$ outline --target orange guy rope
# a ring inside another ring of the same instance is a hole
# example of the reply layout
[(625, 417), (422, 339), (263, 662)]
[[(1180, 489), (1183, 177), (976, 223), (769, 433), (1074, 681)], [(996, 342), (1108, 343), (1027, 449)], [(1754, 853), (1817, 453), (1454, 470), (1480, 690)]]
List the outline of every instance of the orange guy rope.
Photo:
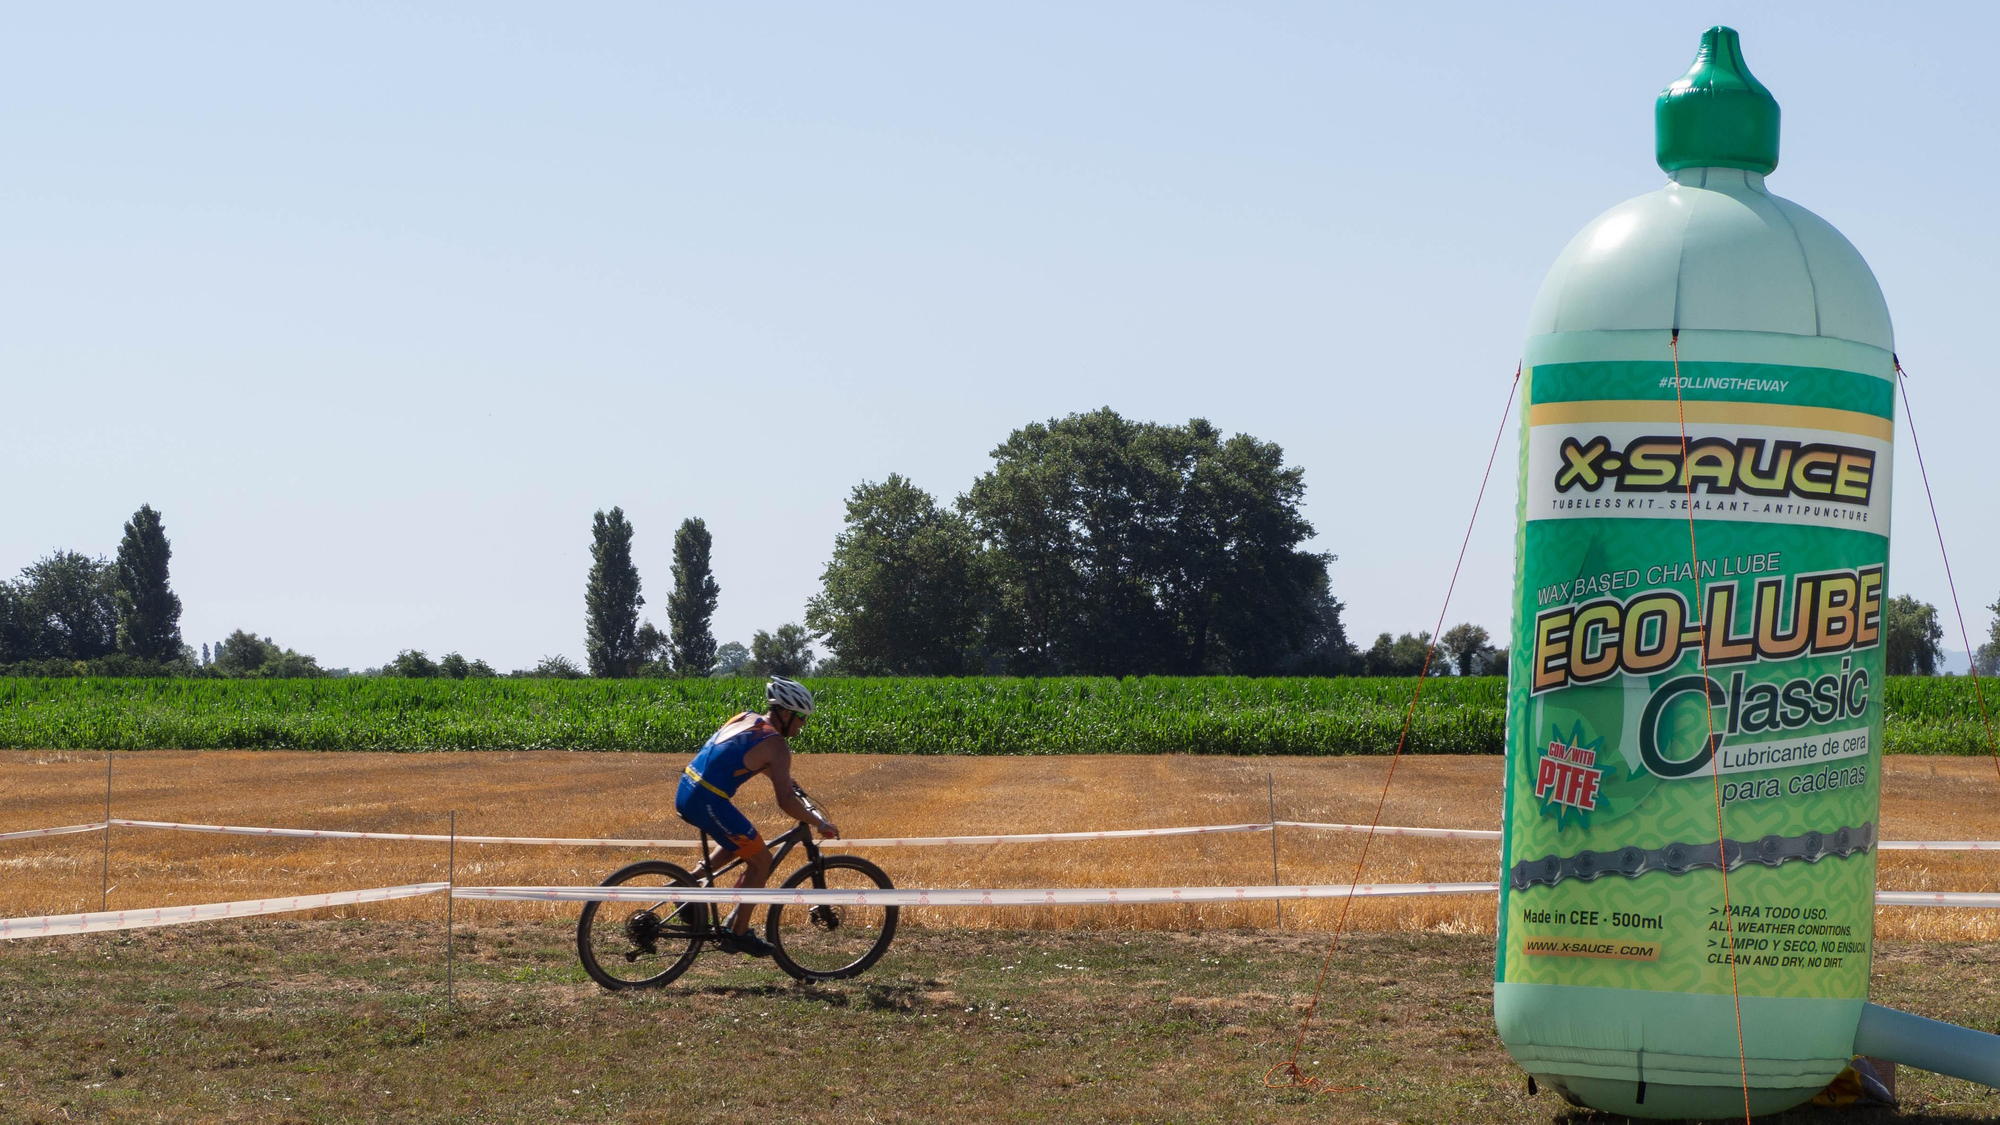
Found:
[(1961, 633), (1961, 639), (1966, 648), (1975, 695), (1988, 736), (1989, 748), (1996, 770), (1996, 778), (2000, 778), (2000, 747), (1995, 744), (1993, 723), (1985, 703), (1979, 677), (1976, 655), (1972, 649), (1959, 600), (1935, 502), (1917, 435), (1906, 386), (1907, 376), (1896, 357), (1892, 355), (1892, 361), (1905, 407), (1905, 419), (1909, 427), (1934, 525), (1947, 578), (1948, 586)]
[[(1729, 872), (1728, 856), (1722, 853), (1727, 847), (1719, 774), (1720, 756), (1711, 754), (1711, 764), (1714, 789), (1725, 930), (1724, 950), (1729, 962), (1746, 1125), (1751, 1121), (1749, 1084), (1747, 1074), (1747, 1053), (1742, 1026), (1738, 974), (1734, 952), (1733, 917), (1730, 911)], [(1678, 356), (1678, 328), (1669, 336), (1674, 368), (1674, 383), (1681, 444), (1681, 470), (1688, 521), (1690, 552), (1695, 588), (1694, 604), (1706, 613), (1701, 594), (1701, 580), (1692, 497), (1692, 475), (1687, 471), (1688, 442)], [(1709, 630), (1716, 627), (1716, 622), (1704, 620), (1700, 658), (1704, 681), (1708, 678)], [(1705, 694), (1704, 715), (1707, 721), (1707, 746), (1712, 750), (1716, 739), (1713, 729), (1713, 700)]]
[(1375, 831), (1379, 826), (1396, 767), (1408, 735), (1449, 606), (1483, 498), (1522, 373), (1518, 364), (1478, 492), (1430, 643), (1383, 786), (1373, 820), (1363, 840), (1360, 854), (1318, 976), (1314, 991), (1288, 1059), (1268, 1069), (1263, 1081), (1267, 1088), (1299, 1088), (1316, 1093), (1346, 1092), (1366, 1088), (1361, 1086), (1327, 1086), (1317, 1077), (1305, 1075), (1296, 1064), (1323, 994), (1324, 985), (1361, 876)]

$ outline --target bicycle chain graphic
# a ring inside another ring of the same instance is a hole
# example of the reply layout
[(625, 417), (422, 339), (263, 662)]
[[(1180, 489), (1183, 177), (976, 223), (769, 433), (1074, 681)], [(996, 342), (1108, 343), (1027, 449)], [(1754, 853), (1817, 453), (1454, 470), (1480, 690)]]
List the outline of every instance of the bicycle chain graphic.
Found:
[(1769, 835), (1753, 841), (1727, 840), (1703, 843), (1674, 843), (1651, 849), (1632, 846), (1606, 851), (1582, 851), (1566, 857), (1555, 853), (1539, 859), (1518, 861), (1510, 873), (1510, 887), (1517, 892), (1538, 885), (1553, 886), (1569, 878), (1588, 882), (1609, 874), (1635, 878), (1656, 870), (1678, 875), (1697, 869), (1736, 869), (1749, 862), (1774, 867), (1793, 860), (1816, 862), (1828, 856), (1846, 857), (1869, 850), (1875, 842), (1875, 826), (1870, 822), (1857, 827), (1843, 827), (1830, 833), (1812, 831), (1796, 836)]

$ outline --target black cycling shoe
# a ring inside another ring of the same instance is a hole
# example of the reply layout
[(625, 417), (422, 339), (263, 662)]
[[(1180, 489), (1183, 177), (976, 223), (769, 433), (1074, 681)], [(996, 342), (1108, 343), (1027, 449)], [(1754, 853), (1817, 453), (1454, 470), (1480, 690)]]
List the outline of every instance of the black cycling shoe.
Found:
[(753, 934), (748, 933), (740, 934), (724, 931), (721, 943), (726, 950), (759, 958), (770, 958), (774, 952), (774, 946)]

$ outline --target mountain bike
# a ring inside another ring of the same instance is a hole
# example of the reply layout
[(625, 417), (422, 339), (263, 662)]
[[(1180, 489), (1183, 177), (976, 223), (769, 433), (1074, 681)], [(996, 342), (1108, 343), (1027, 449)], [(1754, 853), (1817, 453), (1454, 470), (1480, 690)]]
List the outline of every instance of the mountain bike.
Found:
[[(601, 987), (616, 990), (662, 987), (683, 974), (709, 943), (726, 950), (734, 945), (724, 923), (729, 904), (676, 902), (665, 898), (653, 904), (587, 901), (577, 923), (577, 951), (584, 969)], [(764, 929), (778, 966), (798, 980), (825, 981), (852, 978), (872, 966), (886, 951), (897, 929), (898, 907), (839, 904), (768, 906)], [(893, 888), (890, 878), (872, 862), (855, 856), (822, 854), (809, 825), (800, 823), (770, 842), (775, 874), (794, 849), (803, 848), (807, 861), (783, 880), (782, 889), (871, 890)], [(744, 863), (739, 858), (712, 869), (710, 839), (701, 832), (702, 863), (699, 876), (665, 860), (642, 860), (624, 866), (603, 880), (601, 886), (715, 887), (720, 878)], [(795, 785), (794, 792), (811, 812), (820, 813), (808, 795)]]

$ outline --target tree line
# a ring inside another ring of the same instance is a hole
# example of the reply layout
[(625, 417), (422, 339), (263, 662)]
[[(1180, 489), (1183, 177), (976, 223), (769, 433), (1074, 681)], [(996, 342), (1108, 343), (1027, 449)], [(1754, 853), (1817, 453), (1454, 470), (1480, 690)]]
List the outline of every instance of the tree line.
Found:
[(58, 550), (24, 568), (17, 580), (0, 582), (0, 664), (27, 674), (64, 674), (79, 663), (97, 665), (106, 674), (147, 674), (191, 662), (179, 630), (181, 603), (169, 586), (170, 547), (159, 512), (144, 504), (126, 523), (115, 560), (97, 559), (76, 551)]
[[(991, 452), (992, 466), (948, 504), (898, 474), (854, 486), (819, 587), (798, 621), (755, 632), (749, 643), (717, 643), (711, 626), (721, 591), (712, 567), (713, 537), (702, 518), (687, 518), (675, 530), (664, 631), (643, 617), (643, 585), (632, 555), (634, 527), (620, 506), (594, 513), (584, 596), (584, 665), (557, 654), (508, 675), (524, 677), (1098, 675), (1505, 675), (1509, 656), (1481, 626), (1464, 622), (1441, 633), (1381, 633), (1366, 649), (1349, 641), (1327, 569), (1336, 556), (1304, 548), (1315, 530), (1303, 514), (1304, 476), (1275, 443), (1222, 432), (1199, 417), (1181, 425), (1133, 421), (1107, 408), (1021, 427)], [(349, 674), (245, 629), (197, 649), (184, 642), (169, 576), (171, 549), (160, 514), (146, 504), (127, 521), (115, 561), (59, 549), (0, 585), (0, 675), (299, 677)], [(1936, 675), (1943, 661), (1936, 608), (1903, 594), (1883, 603), (1883, 635), (1890, 674)], [(364, 675), (474, 679), (502, 674), (481, 659), (407, 649)], [(1988, 640), (1971, 655), (1981, 674), (2000, 674), (2000, 599)]]
[(1022, 427), (993, 452), (994, 466), (948, 506), (898, 474), (856, 486), (847, 501), (845, 522), (803, 619), (755, 635), (749, 645), (715, 645), (708, 628), (716, 597), (705, 527), (683, 551), (688, 524), (676, 538), (674, 587), (666, 635), (640, 619), (641, 583), (630, 557), (631, 525), (618, 508), (594, 517), (591, 569), (586, 586), (586, 646), (592, 675), (705, 674), (934, 675), (1338, 674), (1403, 664), (1416, 639), (1384, 640), (1381, 654), (1358, 652), (1347, 640), (1326, 568), (1333, 556), (1303, 549), (1314, 530), (1302, 514), (1303, 470), (1285, 464), (1282, 449), (1244, 434), (1227, 437), (1203, 419), (1176, 426), (1132, 421), (1108, 409)]
[[(1430, 633), (1382, 634), (1365, 650), (1349, 641), (1327, 567), (1337, 556), (1304, 548), (1316, 531), (1303, 514), (1305, 477), (1276, 444), (1243, 434), (1227, 436), (1203, 418), (1176, 425), (1131, 421), (1108, 408), (1021, 427), (991, 453), (994, 465), (948, 506), (898, 474), (852, 489), (845, 522), (804, 619), (844, 673), (870, 675), (1418, 675), (1432, 654)], [(1506, 655), (1480, 626), (1465, 623), (1441, 635), (1430, 673), (1489, 674), (1505, 669)]]

